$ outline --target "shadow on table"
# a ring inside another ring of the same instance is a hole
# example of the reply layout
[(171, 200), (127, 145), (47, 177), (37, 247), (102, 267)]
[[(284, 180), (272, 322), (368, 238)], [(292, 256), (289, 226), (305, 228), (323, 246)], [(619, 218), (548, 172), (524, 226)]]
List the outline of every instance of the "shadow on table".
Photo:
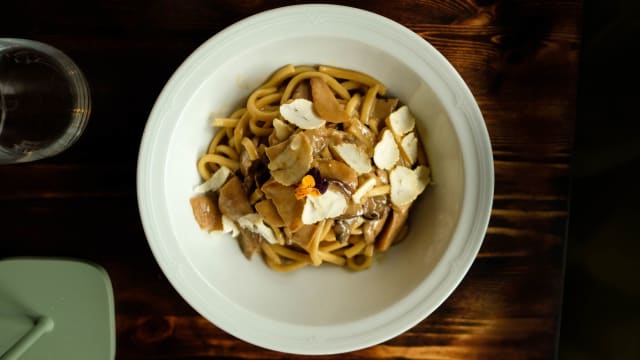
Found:
[(640, 23), (636, 17), (640, 10), (640, 3), (636, 0), (604, 1), (584, 0), (583, 33), (575, 149), (563, 311), (560, 334), (559, 359), (640, 359), (640, 309), (640, 270), (637, 259), (640, 255), (640, 73), (637, 55), (640, 51)]

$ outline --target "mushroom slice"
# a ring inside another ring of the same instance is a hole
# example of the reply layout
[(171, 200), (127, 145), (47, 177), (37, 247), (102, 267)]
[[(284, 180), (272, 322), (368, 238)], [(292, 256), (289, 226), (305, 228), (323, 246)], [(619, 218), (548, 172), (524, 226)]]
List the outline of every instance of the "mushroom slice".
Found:
[(401, 141), (401, 145), (403, 152), (406, 156), (411, 166), (416, 162), (418, 155), (418, 140), (414, 132), (410, 132), (404, 136)]
[(376, 249), (379, 251), (385, 251), (394, 243), (399, 241), (405, 232), (410, 206), (406, 206), (399, 208), (394, 208), (389, 215), (390, 219), (388, 219), (382, 231), (377, 238), (376, 243)]
[(255, 213), (251, 213), (240, 217), (237, 221), (241, 228), (248, 230), (259, 235), (263, 238), (268, 242), (272, 244), (278, 243), (273, 230), (264, 223), (264, 219), (259, 214)]
[(375, 242), (377, 237), (382, 231), (386, 223), (389, 212), (390, 211), (386, 210), (381, 215), (379, 219), (368, 220), (367, 219), (363, 225), (363, 231), (364, 239), (367, 244), (371, 244)]
[(207, 231), (219, 231), (223, 229), (222, 215), (215, 202), (209, 197), (205, 195), (200, 195), (190, 199), (190, 203), (192, 207), (193, 213), (196, 220), (201, 229)]
[(240, 235), (237, 239), (241, 249), (243, 253), (247, 260), (251, 260), (253, 255), (260, 247), (262, 239), (258, 234), (241, 227), (239, 230)]
[(270, 160), (268, 167), (274, 179), (284, 185), (292, 185), (297, 183), (311, 168), (311, 164), (313, 160), (313, 149), (308, 139), (303, 132), (299, 132), (291, 137), (290, 141), (266, 148), (266, 153)]
[(266, 199), (255, 204), (255, 208), (258, 213), (263, 217), (265, 222), (270, 225), (274, 227), (280, 227), (285, 225), (283, 220), (280, 216), (272, 200)]
[(208, 180), (194, 188), (194, 192), (200, 193), (204, 193), (210, 191), (214, 192), (218, 190), (226, 181), (229, 176), (232, 172), (231, 170), (224, 166), (221, 166)]
[(415, 170), (402, 166), (397, 166), (389, 174), (391, 188), (390, 191), (390, 197), (393, 204), (397, 206), (405, 206), (411, 204), (422, 192), (428, 184), (429, 174), (429, 170), (424, 166), (419, 166)]
[(401, 107), (397, 110), (390, 114), (387, 120), (387, 124), (397, 136), (402, 136), (412, 130), (415, 126), (415, 119), (411, 113), (406, 105)]
[(304, 131), (305, 136), (309, 139), (313, 149), (315, 158), (322, 158), (322, 154), (327, 148), (331, 149), (332, 146), (343, 143), (355, 143), (359, 140), (351, 133), (329, 127), (322, 127), (322, 128)]
[(349, 122), (349, 117), (344, 108), (337, 100), (333, 92), (324, 79), (317, 77), (312, 77), (310, 80), (311, 92), (313, 100), (313, 107), (319, 116), (327, 121), (335, 123), (344, 123)]
[(395, 166), (399, 159), (400, 153), (392, 132), (389, 130), (384, 130), (382, 134), (381, 139), (376, 145), (374, 149), (374, 153), (373, 160), (377, 167), (388, 170), (392, 169)]
[(308, 81), (301, 81), (296, 87), (291, 96), (294, 99), (302, 98), (304, 99), (311, 100), (311, 92), (310, 88), (309, 83)]
[(302, 220), (303, 224), (313, 224), (325, 219), (334, 218), (344, 214), (347, 208), (347, 200), (342, 192), (330, 188), (323, 194), (319, 196), (308, 196), (307, 195), (302, 214)]
[(389, 206), (389, 200), (387, 195), (380, 196), (368, 197), (363, 201), (362, 208), (362, 216), (366, 219), (372, 220), (373, 219), (379, 219), (388, 210)]
[(310, 250), (313, 245), (312, 241), (318, 231), (321, 231), (321, 227), (317, 224), (312, 225), (304, 225), (297, 231), (291, 235), (291, 242), (296, 244), (308, 251)]
[(344, 143), (332, 147), (338, 157), (357, 172), (359, 174), (369, 173), (372, 169), (370, 159), (359, 147), (354, 144), (348, 143)]
[(339, 181), (349, 187), (349, 190), (354, 191), (358, 184), (357, 174), (353, 168), (341, 161), (335, 160), (317, 160), (316, 165), (322, 177)]
[(241, 182), (238, 177), (234, 176), (221, 187), (219, 193), (218, 206), (222, 214), (235, 221), (242, 216), (253, 212), (252, 208)]
[(360, 141), (367, 149), (372, 149), (376, 139), (376, 136), (369, 127), (363, 124), (359, 119), (353, 118), (346, 129), (347, 132), (354, 135), (354, 137)]
[(317, 116), (313, 109), (313, 103), (308, 100), (300, 98), (301, 99), (296, 99), (291, 102), (280, 105), (280, 113), (284, 118), (284, 119), (302, 129), (314, 129), (322, 127), (326, 122), (321, 118)]
[(398, 106), (399, 99), (395, 98), (391, 98), (385, 99), (381, 98), (377, 98), (374, 105), (370, 118), (386, 119), (393, 111)]
[(303, 202), (295, 198), (295, 187), (291, 186), (285, 186), (278, 182), (270, 178), (261, 188), (268, 199), (272, 200), (273, 204), (285, 225), (290, 231), (297, 231), (302, 225), (301, 216), (303, 209)]

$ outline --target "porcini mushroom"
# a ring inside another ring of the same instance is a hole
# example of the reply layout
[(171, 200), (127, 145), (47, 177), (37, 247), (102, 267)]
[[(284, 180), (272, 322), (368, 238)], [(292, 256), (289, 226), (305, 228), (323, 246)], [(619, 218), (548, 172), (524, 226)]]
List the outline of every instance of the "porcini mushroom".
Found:
[(339, 181), (349, 187), (349, 190), (354, 191), (358, 184), (358, 180), (356, 171), (342, 161), (334, 160), (317, 160), (315, 165), (318, 169), (321, 175), (325, 178)]
[(221, 187), (219, 191), (218, 206), (222, 214), (235, 221), (242, 216), (247, 214), (253, 212), (252, 208), (244, 189), (238, 177), (233, 176)]
[(302, 225), (301, 215), (303, 210), (304, 202), (295, 198), (295, 186), (286, 186), (272, 179), (264, 184), (261, 188), (267, 198), (271, 200), (281, 218), (288, 229), (292, 231), (298, 230)]
[(195, 219), (202, 230), (209, 231), (219, 231), (223, 229), (222, 216), (215, 202), (207, 195), (199, 195), (190, 199), (190, 202)]
[(263, 217), (265, 222), (270, 225), (274, 227), (280, 227), (285, 225), (284, 222), (278, 213), (276, 208), (271, 199), (265, 199), (255, 204), (255, 208), (258, 213)]
[(292, 185), (298, 182), (310, 169), (313, 158), (313, 150), (309, 141), (302, 131), (293, 135), (289, 141), (266, 148), (266, 153), (270, 160), (268, 167), (274, 179), (284, 185)]
[(311, 91), (313, 102), (313, 107), (321, 118), (327, 121), (335, 123), (344, 123), (349, 121), (349, 117), (344, 108), (337, 100), (331, 89), (325, 81), (325, 80), (319, 77), (312, 77), (310, 80)]

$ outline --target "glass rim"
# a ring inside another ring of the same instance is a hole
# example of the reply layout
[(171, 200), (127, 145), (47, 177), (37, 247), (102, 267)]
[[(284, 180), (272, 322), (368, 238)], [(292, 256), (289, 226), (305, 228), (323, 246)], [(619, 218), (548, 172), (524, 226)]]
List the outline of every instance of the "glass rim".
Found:
[(6, 113), (6, 107), (2, 88), (0, 85), (0, 132), (1, 134), (4, 126), (4, 125)]
[[(39, 41), (20, 38), (4, 38), (0, 37), (0, 59), (5, 51), (18, 48), (25, 48), (40, 52), (48, 56), (52, 62), (56, 65), (68, 82), (69, 90), (72, 94), (73, 100), (69, 124), (65, 131), (57, 141), (46, 147), (50, 153), (47, 157), (55, 155), (72, 146), (80, 137), (87, 125), (91, 113), (92, 107), (91, 92), (89, 84), (84, 74), (76, 63), (67, 55), (62, 51), (51, 45)], [(0, 111), (0, 131), (2, 131), (6, 117), (4, 96), (0, 90)]]
[[(74, 109), (82, 109), (81, 119), (84, 124), (90, 115), (91, 109), (91, 93), (89, 84), (84, 74), (77, 64), (65, 53), (54, 46), (35, 40), (19, 38), (0, 38), (0, 54), (6, 49), (22, 46), (34, 49), (51, 56), (51, 58), (59, 64), (64, 71), (65, 76), (70, 80), (74, 94)], [(74, 114), (78, 114), (76, 111)]]

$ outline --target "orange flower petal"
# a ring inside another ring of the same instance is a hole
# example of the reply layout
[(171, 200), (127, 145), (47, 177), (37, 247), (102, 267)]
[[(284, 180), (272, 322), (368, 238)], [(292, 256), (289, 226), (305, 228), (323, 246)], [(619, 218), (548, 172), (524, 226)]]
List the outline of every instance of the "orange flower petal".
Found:
[(305, 175), (301, 180), (300, 185), (296, 188), (295, 192), (295, 196), (297, 200), (301, 200), (308, 195), (317, 196), (321, 195), (318, 189), (314, 188), (315, 184), (315, 180), (313, 176), (309, 175)]
[(307, 194), (308, 195), (310, 195), (316, 197), (320, 196), (321, 194), (319, 190), (315, 188), (311, 188)]
[(302, 178), (300, 186), (302, 187), (302, 186), (306, 188), (310, 188), (315, 186), (315, 180), (313, 176), (309, 175), (306, 175)]
[(295, 192), (295, 198), (298, 200), (300, 200), (304, 198), (307, 194), (307, 189), (303, 189), (298, 188)]

